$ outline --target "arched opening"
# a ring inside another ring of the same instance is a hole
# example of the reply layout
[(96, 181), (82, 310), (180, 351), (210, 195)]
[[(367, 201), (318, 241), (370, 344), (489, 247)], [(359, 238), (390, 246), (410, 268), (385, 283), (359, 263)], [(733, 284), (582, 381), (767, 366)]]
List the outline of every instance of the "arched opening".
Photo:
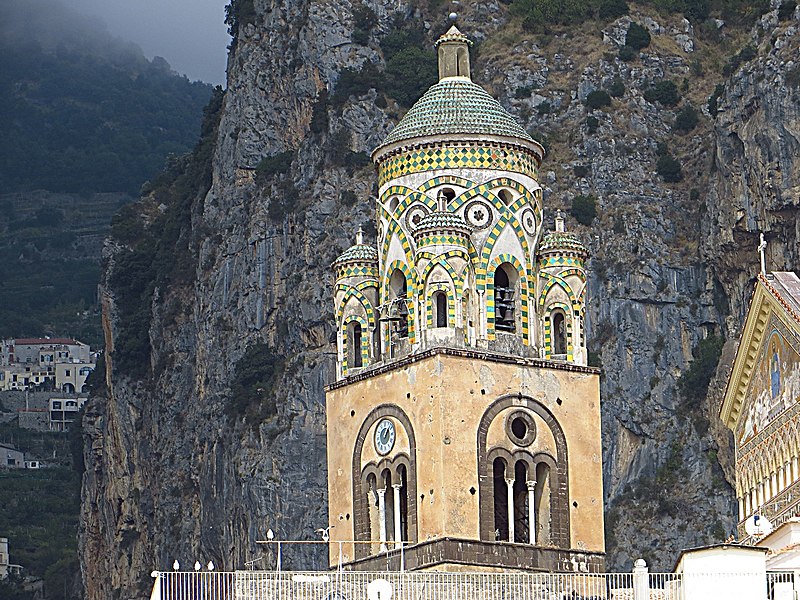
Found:
[(467, 48), (463, 47), (458, 47), (456, 53), (456, 75), (463, 77), (470, 77), (469, 56)]
[(555, 355), (567, 355), (567, 347), (566, 324), (564, 312), (558, 310), (551, 312), (551, 327), (552, 353)]
[(399, 486), (400, 530), (400, 539), (397, 541), (408, 541), (408, 472), (405, 465), (400, 465), (397, 470), (400, 487)]
[(65, 393), (75, 393), (75, 386), (71, 383), (66, 383), (62, 385), (62, 392)]
[(389, 212), (393, 215), (397, 209), (399, 205), (400, 199), (396, 196), (395, 196), (390, 199), (389, 204)]
[(526, 465), (522, 460), (516, 461), (515, 468), (515, 477), (513, 486), (514, 504), (514, 542), (521, 543), (527, 543), (529, 539), (528, 524), (528, 510), (527, 501), (528, 497), (526, 484), (527, 478), (527, 470)]
[(448, 203), (454, 199), (456, 195), (455, 191), (453, 189), (449, 188), (442, 188), (440, 194), (445, 198)]
[(495, 314), (494, 318), (496, 330), (512, 333), (516, 331), (516, 304), (515, 293), (517, 274), (515, 270), (507, 263), (503, 263), (495, 269), (494, 278), (494, 296)]
[(537, 544), (541, 545), (549, 543), (551, 538), (550, 531), (551, 511), (550, 468), (545, 462), (540, 462), (536, 467), (536, 485), (534, 497), (535, 503), (535, 522)]
[(356, 321), (352, 321), (348, 324), (347, 339), (348, 366), (349, 365), (355, 368), (359, 368), (363, 366), (362, 351), (362, 338), (363, 334), (361, 324)]
[(446, 328), (448, 325), (447, 302), (447, 298), (445, 293), (441, 291), (438, 291), (433, 294), (433, 304), (434, 318), (433, 320), (436, 328)]
[[(365, 491), (367, 498), (367, 513), (369, 528), (369, 540), (373, 542), (379, 541), (380, 522), (379, 507), (379, 500), (377, 490), (377, 478), (373, 473), (367, 476), (365, 484)], [(372, 553), (376, 550), (373, 548)]]
[[(392, 484), (392, 473), (387, 469), (382, 472), (381, 480), (385, 491), (384, 500), (384, 512), (385, 518), (384, 523), (381, 529), (381, 536), (380, 540), (385, 543), (394, 540), (395, 528), (395, 511), (394, 513), (395, 504), (394, 500), (395, 490)], [(382, 550), (386, 550), (385, 546)]]
[(389, 283), (391, 299), (390, 316), (395, 325), (398, 338), (407, 338), (409, 327), (408, 321), (407, 292), (407, 281), (405, 276), (400, 269), (395, 269), (392, 274)]
[(511, 205), (513, 201), (513, 195), (508, 189), (502, 189), (498, 192), (498, 196), (503, 203), (507, 206)]
[(494, 491), (493, 506), (494, 528), (494, 539), (500, 541), (508, 541), (509, 536), (508, 521), (508, 496), (507, 485), (505, 481), (506, 464), (504, 459), (498, 457), (493, 462), (493, 485)]

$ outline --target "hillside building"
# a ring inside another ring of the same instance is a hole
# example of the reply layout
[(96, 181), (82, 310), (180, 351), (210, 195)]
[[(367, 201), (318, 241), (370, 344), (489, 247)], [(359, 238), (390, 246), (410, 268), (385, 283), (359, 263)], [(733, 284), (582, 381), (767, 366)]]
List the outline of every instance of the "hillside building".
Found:
[(9, 542), (8, 538), (0, 537), (0, 579), (4, 579), (10, 575), (19, 575), (22, 573), (22, 569), (21, 565), (13, 564), (10, 563), (9, 547)]
[(0, 468), (11, 469), (18, 469), (25, 468), (25, 462), (24, 453), (18, 450), (13, 445), (0, 443)]
[(354, 244), (334, 262), (338, 358), (336, 382), (327, 391), (327, 426), (331, 562), (356, 570), (380, 570), (403, 561), (405, 569), (571, 571), (600, 572), (604, 563), (603, 500), (601, 468), (599, 369), (588, 367), (584, 324), (587, 249), (556, 214), (553, 229), (546, 227), (538, 170), (545, 151), (485, 90), (470, 80), (469, 40), (454, 26), (438, 40), (439, 80), (416, 103), (372, 155), (378, 173), (377, 246), (366, 244), (360, 231)]
[(79, 393), (85, 391), (85, 380), (96, 365), (96, 356), (87, 344), (68, 338), (21, 338), (2, 341), (2, 348), (0, 352), (0, 391), (42, 389), (54, 389), (66, 393)]

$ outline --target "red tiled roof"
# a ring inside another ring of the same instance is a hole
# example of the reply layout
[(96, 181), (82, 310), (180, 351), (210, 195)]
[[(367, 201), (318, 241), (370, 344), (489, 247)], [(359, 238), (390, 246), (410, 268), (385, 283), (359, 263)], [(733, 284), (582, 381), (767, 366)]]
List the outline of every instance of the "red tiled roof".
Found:
[(70, 338), (21, 338), (13, 340), (16, 345), (76, 345), (80, 343)]

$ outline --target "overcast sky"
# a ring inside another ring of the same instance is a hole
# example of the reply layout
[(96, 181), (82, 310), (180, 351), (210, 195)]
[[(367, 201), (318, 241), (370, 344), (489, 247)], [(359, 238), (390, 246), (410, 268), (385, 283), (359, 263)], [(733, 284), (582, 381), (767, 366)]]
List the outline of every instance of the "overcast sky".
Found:
[(110, 33), (135, 43), (141, 47), (148, 58), (158, 55), (166, 59), (175, 71), (186, 75), (189, 79), (224, 85), (227, 49), (230, 39), (224, 22), (224, 10), (227, 0), (60, 0), (64, 4), (82, 12), (98, 17), (106, 23)]

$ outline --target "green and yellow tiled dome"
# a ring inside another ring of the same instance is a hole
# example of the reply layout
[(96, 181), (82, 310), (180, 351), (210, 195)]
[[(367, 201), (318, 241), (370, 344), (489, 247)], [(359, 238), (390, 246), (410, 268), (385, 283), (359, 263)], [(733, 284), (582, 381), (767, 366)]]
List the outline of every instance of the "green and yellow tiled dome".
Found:
[(574, 233), (559, 231), (551, 231), (545, 235), (539, 247), (539, 253), (544, 254), (554, 252), (570, 252), (587, 255), (587, 250), (585, 246)]
[(471, 228), (460, 215), (444, 211), (436, 211), (428, 214), (422, 218), (414, 228), (414, 236), (419, 237), (431, 233), (453, 233), (468, 236), (471, 230)]
[(356, 243), (343, 252), (332, 264), (331, 266), (337, 274), (337, 280), (345, 277), (365, 275), (368, 276), (377, 274), (378, 254), (377, 249), (373, 246), (368, 245), (364, 243), (364, 232), (360, 227), (356, 236)]
[(378, 261), (378, 254), (376, 249), (371, 246), (363, 244), (356, 244), (349, 248), (334, 261), (333, 266), (336, 266), (344, 263), (359, 262), (372, 263)]
[(503, 107), (481, 87), (466, 78), (446, 78), (433, 85), (414, 105), (385, 139), (383, 146), (406, 140), (422, 137), (463, 134), (469, 136), (494, 135), (522, 139), (529, 142), (535, 141)]

